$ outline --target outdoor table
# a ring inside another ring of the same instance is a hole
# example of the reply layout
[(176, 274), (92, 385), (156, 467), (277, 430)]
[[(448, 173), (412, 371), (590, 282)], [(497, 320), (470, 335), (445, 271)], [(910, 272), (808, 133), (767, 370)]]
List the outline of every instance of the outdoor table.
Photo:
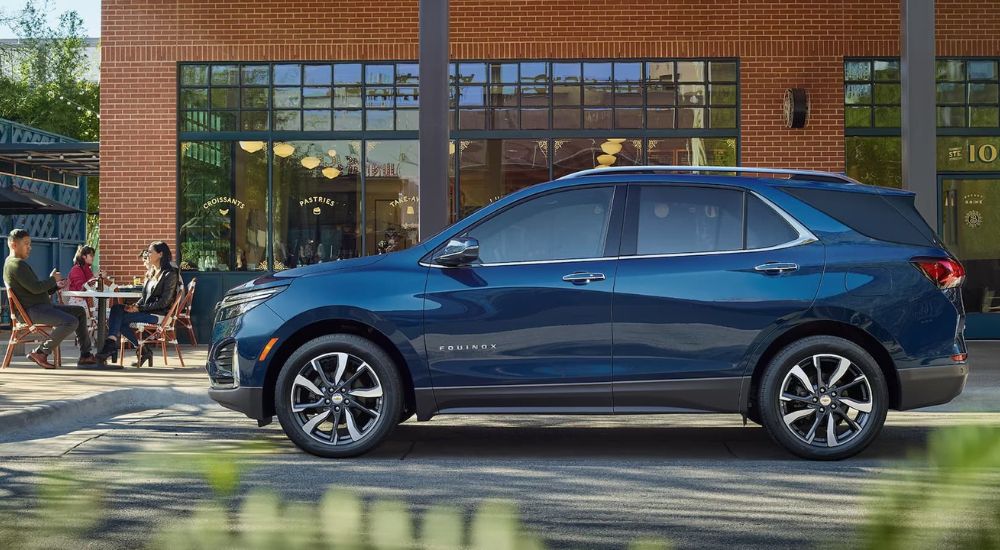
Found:
[(141, 298), (142, 293), (137, 291), (92, 291), (88, 290), (80, 291), (68, 291), (64, 290), (61, 294), (65, 297), (94, 298), (98, 300), (98, 313), (97, 338), (94, 344), (98, 350), (102, 345), (107, 336), (106, 321), (106, 307), (108, 298)]

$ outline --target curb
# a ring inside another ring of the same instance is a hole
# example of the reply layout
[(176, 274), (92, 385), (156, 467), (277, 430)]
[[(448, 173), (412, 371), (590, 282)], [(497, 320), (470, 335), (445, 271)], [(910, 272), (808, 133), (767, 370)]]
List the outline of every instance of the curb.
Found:
[(207, 389), (197, 388), (184, 389), (170, 388), (120, 388), (86, 395), (76, 398), (52, 401), (15, 410), (0, 412), (0, 440), (6, 440), (13, 436), (29, 432), (33, 434), (67, 433), (94, 420), (145, 410), (166, 408), (176, 405), (206, 405), (214, 403), (208, 396)]

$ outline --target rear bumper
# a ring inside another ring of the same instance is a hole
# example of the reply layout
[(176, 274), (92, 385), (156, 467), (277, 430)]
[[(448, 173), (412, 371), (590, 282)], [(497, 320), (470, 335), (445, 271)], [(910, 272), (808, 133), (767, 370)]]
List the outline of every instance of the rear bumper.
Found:
[(250, 418), (260, 421), (270, 419), (264, 417), (263, 408), (263, 388), (257, 387), (238, 387), (230, 389), (209, 389), (209, 396), (218, 403), (227, 408), (244, 414)]
[(901, 400), (899, 410), (906, 410), (947, 403), (959, 395), (964, 389), (968, 374), (968, 365), (963, 363), (954, 365), (919, 367), (902, 369), (898, 372), (899, 376)]

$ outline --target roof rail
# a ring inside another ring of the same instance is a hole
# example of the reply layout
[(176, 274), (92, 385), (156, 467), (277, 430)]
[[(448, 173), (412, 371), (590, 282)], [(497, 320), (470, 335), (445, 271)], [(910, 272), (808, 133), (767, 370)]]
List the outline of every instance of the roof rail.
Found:
[(663, 173), (686, 172), (716, 172), (778, 174), (789, 175), (791, 179), (812, 179), (818, 181), (852, 183), (861, 183), (845, 175), (832, 172), (805, 170), (767, 168), (753, 167), (710, 166), (623, 166), (589, 169), (580, 171), (558, 178), (559, 180), (585, 176), (600, 175), (612, 173)]

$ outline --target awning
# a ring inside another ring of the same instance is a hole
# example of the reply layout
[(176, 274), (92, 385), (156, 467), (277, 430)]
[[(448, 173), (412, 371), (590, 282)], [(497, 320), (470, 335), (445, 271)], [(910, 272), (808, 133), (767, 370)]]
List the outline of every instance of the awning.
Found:
[(81, 213), (82, 211), (37, 194), (26, 191), (10, 188), (0, 188), (0, 215), (39, 214), (56, 214), (54, 215)]
[(99, 176), (99, 142), (56, 142), (54, 143), (24, 143), (0, 144), (0, 175), (7, 175), (20, 178), (48, 182), (71, 187), (78, 187), (76, 178), (82, 176)]

